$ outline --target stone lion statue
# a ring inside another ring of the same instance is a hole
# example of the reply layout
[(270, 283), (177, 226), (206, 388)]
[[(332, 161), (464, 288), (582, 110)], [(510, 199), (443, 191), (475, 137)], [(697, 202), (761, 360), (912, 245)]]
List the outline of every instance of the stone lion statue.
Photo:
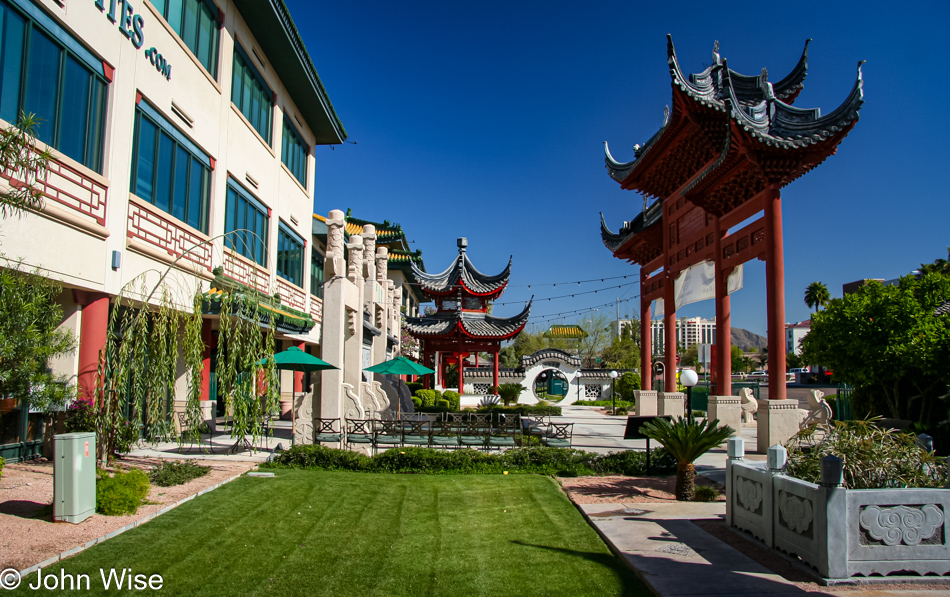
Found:
[(799, 426), (803, 429), (811, 426), (828, 427), (832, 418), (832, 410), (829, 404), (823, 399), (824, 393), (820, 390), (810, 390), (808, 397), (809, 410), (804, 411), (804, 416)]
[(748, 388), (740, 388), (740, 404), (742, 412), (741, 419), (742, 423), (754, 423), (754, 414), (756, 413), (758, 406), (756, 399), (752, 395), (752, 389)]

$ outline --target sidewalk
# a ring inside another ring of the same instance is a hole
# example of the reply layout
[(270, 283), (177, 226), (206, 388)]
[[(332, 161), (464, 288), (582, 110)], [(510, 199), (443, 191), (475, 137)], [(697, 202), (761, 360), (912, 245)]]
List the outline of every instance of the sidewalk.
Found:
[[(656, 595), (663, 597), (718, 595), (833, 595), (853, 597), (950, 597), (950, 586), (945, 590), (893, 590), (875, 589), (873, 585), (857, 590), (853, 588), (806, 590), (780, 576), (694, 524), (693, 520), (725, 518), (725, 503), (667, 502), (663, 503), (597, 504), (579, 504), (578, 508), (616, 553), (620, 554)], [(562, 411), (564, 419), (574, 421), (574, 448), (601, 452), (645, 448), (645, 440), (622, 440), (626, 421), (624, 417), (608, 417), (588, 407), (565, 406)], [(726, 452), (723, 446), (709, 452), (694, 463), (698, 473), (725, 485)], [(748, 424), (740, 430), (748, 449), (756, 446), (756, 428)], [(766, 456), (747, 452), (746, 459), (764, 460)]]

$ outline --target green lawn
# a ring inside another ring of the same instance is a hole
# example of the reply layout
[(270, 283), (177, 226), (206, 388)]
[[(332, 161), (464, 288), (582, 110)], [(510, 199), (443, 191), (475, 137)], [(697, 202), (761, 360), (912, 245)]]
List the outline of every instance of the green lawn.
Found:
[[(103, 591), (99, 568), (131, 568), (134, 574), (162, 574), (164, 585), (157, 595), (385, 596), (420, 595), (466, 596), (470, 595), (607, 596), (651, 595), (647, 589), (609, 550), (550, 478), (532, 475), (406, 475), (278, 470), (274, 479), (244, 477), (44, 571), (58, 576), (61, 565), (68, 574), (90, 574), (91, 594), (121, 594)], [(25, 578), (17, 594), (48, 594), (25, 587), (36, 582), (36, 573)]]

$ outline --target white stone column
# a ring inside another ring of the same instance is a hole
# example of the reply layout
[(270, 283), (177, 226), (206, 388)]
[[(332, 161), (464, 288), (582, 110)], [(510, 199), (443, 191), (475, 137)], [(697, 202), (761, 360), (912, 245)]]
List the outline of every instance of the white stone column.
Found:
[(332, 210), (327, 218), (328, 234), (327, 252), (325, 262), (325, 276), (321, 346), (322, 350), (322, 359), (339, 368), (321, 371), (321, 376), (319, 409), (315, 404), (312, 412), (323, 418), (340, 418), (342, 411), (341, 399), (344, 370), (345, 338), (347, 325), (346, 310), (346, 296), (348, 288), (353, 286), (346, 277), (344, 254), (344, 213), (339, 210)]
[(635, 414), (638, 416), (654, 416), (658, 414), (658, 394), (656, 391), (634, 390), (636, 404), (635, 407)]
[(757, 452), (765, 454), (770, 446), (777, 444), (784, 444), (799, 431), (800, 415), (798, 411), (798, 402), (794, 400), (759, 400), (757, 415)]
[(708, 402), (708, 416), (709, 420), (719, 419), (721, 425), (726, 425), (730, 427), (734, 430), (733, 436), (739, 436), (741, 429), (741, 411), (740, 398), (737, 396), (710, 396)]
[(658, 395), (657, 402), (657, 415), (668, 415), (674, 418), (682, 418), (685, 414), (685, 394), (680, 392), (654, 392)]

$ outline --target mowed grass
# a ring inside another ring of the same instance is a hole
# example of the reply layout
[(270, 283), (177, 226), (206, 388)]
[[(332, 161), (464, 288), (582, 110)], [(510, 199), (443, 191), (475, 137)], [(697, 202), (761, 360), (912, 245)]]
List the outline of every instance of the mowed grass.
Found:
[[(103, 590), (99, 569), (131, 568), (133, 574), (161, 574), (165, 584), (157, 594), (191, 596), (269, 595), (278, 596), (520, 596), (650, 596), (648, 589), (616, 558), (550, 478), (532, 475), (404, 475), (278, 470), (275, 478), (243, 477), (87, 551), (44, 570), (44, 574), (90, 574), (92, 594), (125, 594), (129, 591)], [(17, 594), (49, 593), (25, 588), (37, 581), (35, 573), (24, 579)]]

